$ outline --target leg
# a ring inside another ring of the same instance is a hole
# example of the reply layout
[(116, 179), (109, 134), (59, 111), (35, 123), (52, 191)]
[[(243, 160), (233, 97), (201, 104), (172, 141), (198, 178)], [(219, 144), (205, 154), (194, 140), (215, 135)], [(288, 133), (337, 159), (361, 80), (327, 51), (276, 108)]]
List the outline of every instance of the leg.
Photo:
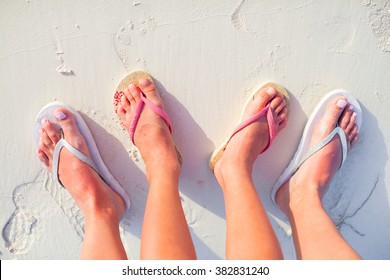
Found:
[[(268, 125), (265, 116), (258, 121), (250, 125), (242, 130), (233, 137), (227, 146), (222, 158), (217, 163), (214, 171), (217, 179), (223, 191), (226, 208), (226, 221), (227, 226), (226, 249), (226, 259), (283, 259), (282, 251), (266, 212), (258, 195), (252, 180), (252, 167), (257, 156), (268, 144), (269, 140)], [(285, 101), (282, 95), (275, 90), (274, 88), (270, 87), (256, 95), (253, 101), (246, 108), (244, 119), (247, 119), (265, 107), (268, 102), (271, 102), (271, 107), (275, 120), (275, 126), (276, 133), (280, 132), (287, 124), (287, 110)]]
[[(340, 139), (336, 136), (329, 144), (306, 161), (291, 178), (279, 190), (276, 196), (276, 201), (281, 209), (289, 218), (292, 226), (294, 243), (296, 248), (297, 257), (301, 259), (360, 259), (359, 255), (351, 248), (343, 238), (330, 218), (325, 211), (322, 204), (322, 198), (339, 167), (342, 159), (341, 146)], [(329, 103), (324, 116), (320, 122), (316, 127), (311, 142), (314, 144), (319, 142), (334, 129), (337, 123), (344, 130), (352, 147), (357, 142), (358, 138), (357, 134), (358, 128), (355, 122), (357, 113), (353, 113), (352, 108), (344, 98), (337, 98)]]
[[(141, 252), (141, 258), (146, 259), (195, 259), (196, 255), (182, 207), (178, 187), (180, 167), (172, 137), (165, 122), (153, 111), (146, 105), (141, 114), (134, 137), (134, 139), (145, 163), (147, 176), (150, 186), (146, 206), (142, 233)], [(134, 113), (140, 100), (138, 89), (131, 83), (125, 91), (117, 108), (118, 116), (124, 126), (129, 129)], [(163, 103), (156, 90), (154, 83), (146, 79), (139, 80), (140, 88), (147, 99), (163, 109)]]
[[(81, 254), (81, 259), (126, 259), (127, 257), (120, 238), (119, 229), (119, 223), (123, 216), (125, 211), (125, 204), (122, 198), (107, 185), (93, 169), (75, 157), (67, 149), (62, 149), (60, 155), (59, 172), (59, 178), (62, 183), (70, 193), (85, 216), (85, 237), (83, 243)], [(90, 156), (87, 146), (83, 137), (80, 133), (78, 129), (72, 114), (63, 108), (58, 110), (54, 113), (57, 120), (63, 131), (65, 139), (73, 146), (88, 156)], [(42, 124), (41, 135), (38, 150), (38, 157), (48, 171), (52, 172), (52, 164), (54, 148), (60, 137), (49, 120)]]

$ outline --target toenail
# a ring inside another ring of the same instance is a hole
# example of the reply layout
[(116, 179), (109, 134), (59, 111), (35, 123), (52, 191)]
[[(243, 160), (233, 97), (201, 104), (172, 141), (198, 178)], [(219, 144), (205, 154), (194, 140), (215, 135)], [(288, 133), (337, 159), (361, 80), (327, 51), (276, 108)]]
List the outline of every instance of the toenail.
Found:
[(343, 109), (341, 108), (345, 108), (345, 107), (348, 103), (346, 100), (342, 99), (341, 99), (337, 101), (336, 105), (340, 108)]
[(48, 121), (46, 120), (48, 119), (44, 118), (42, 119), (41, 120), (41, 124), (43, 125)]
[(45, 132), (44, 131), (41, 127), (39, 130), (39, 134), (41, 135)]
[(124, 94), (122, 91), (118, 92), (117, 90), (114, 95), (114, 105), (115, 107), (118, 106), (119, 102), (120, 102), (121, 98)]
[(141, 78), (139, 81), (139, 82), (142, 86), (146, 86), (150, 84), (150, 80), (145, 78)]
[(350, 111), (353, 111), (354, 107), (355, 106), (350, 105), (349, 108)]
[(66, 115), (65, 113), (61, 111), (57, 111), (55, 114), (55, 116), (57, 119), (58, 120), (62, 120), (66, 119)]
[[(357, 113), (355, 112), (353, 112), (352, 117), (356, 118), (357, 117)], [(356, 124), (356, 121), (355, 122)]]
[(275, 93), (275, 89), (271, 87), (268, 87), (266, 91), (266, 93), (271, 95)]

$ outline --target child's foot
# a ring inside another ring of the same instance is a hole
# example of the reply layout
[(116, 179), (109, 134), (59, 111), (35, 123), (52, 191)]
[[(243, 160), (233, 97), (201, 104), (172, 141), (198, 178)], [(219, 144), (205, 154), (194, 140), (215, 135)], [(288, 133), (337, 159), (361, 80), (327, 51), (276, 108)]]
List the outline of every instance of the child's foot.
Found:
[[(294, 175), (279, 189), (276, 195), (276, 201), (281, 210), (287, 215), (291, 206), (292, 207), (294, 200), (297, 204), (303, 200), (307, 200), (311, 197), (322, 198), (326, 191), (331, 181), (341, 165), (342, 159), (342, 151), (340, 138), (336, 135), (328, 144), (304, 162)], [(346, 98), (337, 98), (328, 103), (324, 116), (314, 129), (313, 135), (311, 141), (311, 147), (320, 142), (335, 128), (337, 124), (344, 130), (351, 148), (358, 140), (358, 127), (356, 123), (356, 114), (353, 110), (353, 106), (348, 104)]]
[[(268, 123), (265, 115), (257, 121), (249, 125), (237, 133), (229, 142), (222, 157), (216, 164), (214, 172), (221, 186), (223, 185), (223, 174), (233, 172), (237, 173), (240, 169), (251, 174), (253, 164), (257, 157), (270, 142)], [(274, 117), (275, 125), (275, 136), (287, 125), (288, 115), (287, 103), (283, 95), (274, 88), (273, 87), (269, 87), (262, 90), (254, 96), (253, 100), (247, 105), (243, 116), (243, 120), (248, 119), (264, 108), (269, 103)], [(229, 171), (224, 168), (229, 166), (233, 169)]]
[[(169, 166), (178, 171), (180, 167), (174, 144), (173, 139), (166, 122), (148, 106), (144, 105), (138, 121), (134, 136), (134, 141), (138, 148), (146, 165), (148, 176), (153, 172), (160, 170), (161, 165), (166, 167)], [(139, 89), (133, 83), (123, 90), (123, 95), (117, 105), (116, 110), (118, 117), (125, 128), (129, 130), (133, 119), (135, 115), (137, 106), (141, 101), (140, 94), (143, 94), (145, 98), (163, 110), (163, 102), (157, 91), (154, 83), (147, 78), (141, 78), (139, 82)]]
[[(106, 184), (94, 170), (85, 163), (80, 160), (65, 148), (62, 148), (59, 158), (58, 173), (59, 179), (63, 185), (71, 194), (77, 204), (85, 214), (86, 211), (94, 211), (98, 210), (104, 213), (111, 215), (117, 218), (119, 222), (124, 214), (126, 206), (124, 200)], [(62, 130), (65, 138), (72, 146), (90, 158), (90, 155), (84, 138), (78, 129), (73, 114), (64, 108), (60, 108), (54, 112), (54, 116)], [(38, 147), (38, 157), (48, 171), (52, 172), (54, 148), (61, 137), (59, 133), (50, 121), (44, 119), (40, 133), (40, 137)]]

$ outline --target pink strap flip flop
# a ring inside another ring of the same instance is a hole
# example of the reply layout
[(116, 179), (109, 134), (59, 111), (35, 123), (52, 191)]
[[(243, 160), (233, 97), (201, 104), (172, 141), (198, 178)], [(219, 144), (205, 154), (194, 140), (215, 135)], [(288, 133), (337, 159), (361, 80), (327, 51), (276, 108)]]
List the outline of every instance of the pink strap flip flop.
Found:
[(268, 123), (269, 129), (269, 142), (267, 146), (260, 153), (260, 154), (266, 151), (272, 144), (275, 137), (275, 124), (272, 112), (269, 104), (257, 113), (248, 119), (244, 121), (242, 121), (243, 116), (246, 108), (249, 103), (257, 93), (261, 90), (271, 86), (275, 88), (278, 92), (283, 94), (287, 102), (287, 108), (289, 103), (289, 96), (286, 90), (281, 86), (274, 83), (271, 82), (264, 84), (252, 95), (248, 99), (242, 111), (241, 117), (238, 125), (235, 129), (231, 136), (227, 139), (216, 149), (214, 151), (210, 157), (209, 164), (210, 169), (213, 171), (217, 162), (220, 160), (228, 144), (233, 137), (240, 131), (249, 125), (255, 122), (265, 115)]
[[(131, 73), (122, 79), (118, 86), (114, 96), (114, 104), (116, 108), (120, 100), (123, 95), (123, 91), (128, 85), (132, 83), (138, 88), (140, 95), (141, 103), (140, 101), (135, 110), (135, 114), (130, 125), (129, 132), (129, 136), (133, 144), (136, 146), (134, 140), (134, 136), (140, 116), (142, 112), (145, 105), (151, 109), (165, 121), (171, 134), (172, 134), (172, 124), (168, 116), (164, 110), (157, 106), (146, 98), (142, 92), (139, 87), (139, 80), (144, 77), (154, 83), (153, 79), (148, 73), (141, 71), (136, 71)], [(182, 158), (181, 154), (175, 143), (176, 154), (181, 165), (182, 163)]]

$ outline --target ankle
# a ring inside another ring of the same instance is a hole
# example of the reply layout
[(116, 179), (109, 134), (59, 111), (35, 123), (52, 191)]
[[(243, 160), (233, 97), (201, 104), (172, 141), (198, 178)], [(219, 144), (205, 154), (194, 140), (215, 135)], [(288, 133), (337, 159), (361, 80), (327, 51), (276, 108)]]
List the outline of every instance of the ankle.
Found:
[(278, 205), (282, 212), (289, 216), (290, 213), (295, 213), (309, 211), (312, 209), (319, 207), (322, 207), (322, 196), (321, 189), (318, 184), (309, 182), (304, 184), (298, 185), (291, 180), (287, 184), (280, 189), (277, 194), (276, 201)]
[(119, 201), (119, 203), (115, 203), (113, 200), (107, 199), (91, 199), (91, 201), (83, 206), (82, 209), (86, 219), (94, 221), (98, 220), (103, 221), (110, 221), (115, 224), (119, 224), (125, 212), (125, 206), (124, 202)]
[(152, 184), (154, 180), (161, 181), (167, 178), (173, 179), (177, 181), (179, 180), (181, 166), (177, 159), (177, 157), (173, 158), (171, 157), (167, 157), (163, 159), (156, 159), (155, 161), (151, 162), (145, 162), (146, 166), (146, 172), (147, 178), (150, 184)]
[(231, 158), (222, 158), (217, 164), (214, 171), (216, 177), (222, 188), (225, 184), (225, 182), (234, 181), (238, 178), (252, 178), (252, 172), (253, 164), (247, 161), (241, 159)]

